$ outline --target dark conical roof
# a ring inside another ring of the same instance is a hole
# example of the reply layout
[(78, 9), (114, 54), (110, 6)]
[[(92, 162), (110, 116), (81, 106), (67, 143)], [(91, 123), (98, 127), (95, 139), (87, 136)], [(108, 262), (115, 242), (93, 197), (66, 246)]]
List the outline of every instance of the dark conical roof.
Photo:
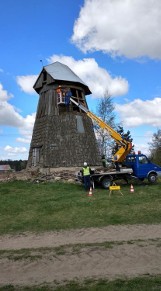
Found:
[[(78, 83), (82, 85), (83, 85), (86, 95), (91, 94), (91, 92), (87, 85), (71, 70), (68, 66), (57, 61), (49, 65), (45, 66), (44, 66), (42, 71), (44, 71), (44, 70), (55, 80), (61, 81), (65, 81), (73, 83)], [(36, 84), (39, 78), (38, 76), (38, 78), (34, 86), (35, 89), (36, 85)], [(41, 72), (39, 76), (41, 75), (42, 72)]]

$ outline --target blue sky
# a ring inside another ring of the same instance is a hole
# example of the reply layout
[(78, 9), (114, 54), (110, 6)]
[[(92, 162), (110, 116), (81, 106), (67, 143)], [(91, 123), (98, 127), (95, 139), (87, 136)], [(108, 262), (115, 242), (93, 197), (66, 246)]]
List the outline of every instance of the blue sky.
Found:
[(58, 0), (38, 0), (6, 0), (0, 2), (1, 15), (0, 20), (0, 147), (0, 159), (27, 159), (38, 100), (38, 96), (32, 89), (34, 83), (42, 68), (42, 64), (46, 65), (55, 61), (59, 61), (69, 66), (89, 87), (93, 94), (86, 97), (90, 110), (96, 112), (96, 106), (99, 100), (108, 93), (112, 96), (118, 122), (122, 122), (125, 130), (129, 129), (133, 138), (135, 149), (147, 153), (152, 134), (161, 127), (161, 23), (161, 2), (156, 0), (118, 0), (114, 1), (106, 0)]

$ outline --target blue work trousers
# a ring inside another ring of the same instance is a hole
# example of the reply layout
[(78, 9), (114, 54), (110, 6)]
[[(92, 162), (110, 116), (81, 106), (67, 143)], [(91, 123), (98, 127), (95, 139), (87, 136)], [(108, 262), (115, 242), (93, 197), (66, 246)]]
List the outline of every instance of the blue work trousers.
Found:
[(90, 175), (86, 175), (82, 178), (84, 179), (84, 184), (85, 190), (89, 190), (91, 186)]

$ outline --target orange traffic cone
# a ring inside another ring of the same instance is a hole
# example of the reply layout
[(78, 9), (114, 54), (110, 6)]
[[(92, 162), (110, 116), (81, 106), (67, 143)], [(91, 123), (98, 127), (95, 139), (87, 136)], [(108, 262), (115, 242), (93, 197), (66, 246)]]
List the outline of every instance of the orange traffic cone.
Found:
[(88, 194), (88, 196), (93, 196), (92, 188), (91, 186)]
[(133, 193), (134, 192), (134, 188), (132, 184), (131, 184), (130, 188), (130, 192)]

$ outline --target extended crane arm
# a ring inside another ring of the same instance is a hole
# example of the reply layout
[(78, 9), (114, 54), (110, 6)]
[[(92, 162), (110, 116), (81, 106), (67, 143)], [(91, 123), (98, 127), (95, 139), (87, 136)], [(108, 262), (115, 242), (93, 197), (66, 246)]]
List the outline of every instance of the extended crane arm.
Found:
[(113, 161), (118, 162), (123, 162), (123, 161), (127, 155), (131, 150), (132, 146), (131, 142), (129, 142), (123, 139), (119, 133), (118, 133), (102, 120), (102, 119), (98, 117), (81, 104), (76, 102), (73, 98), (70, 98), (71, 101), (76, 105), (83, 111), (86, 112), (87, 116), (89, 116), (92, 120), (96, 121), (97, 124), (103, 129), (107, 130), (109, 134), (116, 142), (116, 143), (120, 145), (120, 146), (119, 150), (115, 153), (113, 157)]

